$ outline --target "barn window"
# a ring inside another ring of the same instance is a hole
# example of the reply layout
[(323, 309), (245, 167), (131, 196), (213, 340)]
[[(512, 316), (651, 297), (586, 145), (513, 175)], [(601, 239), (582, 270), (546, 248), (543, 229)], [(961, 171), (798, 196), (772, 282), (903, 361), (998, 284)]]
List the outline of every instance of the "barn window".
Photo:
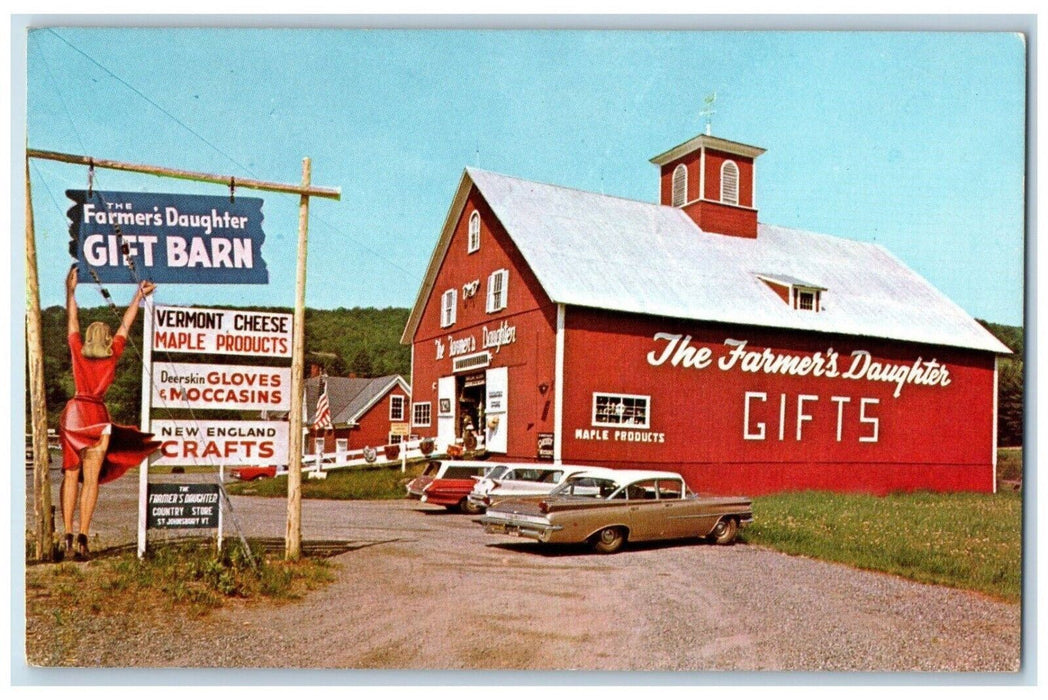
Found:
[(593, 393), (593, 403), (592, 426), (630, 426), (647, 429), (650, 424), (650, 396), (600, 393)]
[(818, 312), (821, 310), (821, 289), (817, 288), (802, 286), (794, 286), (794, 297), (793, 306), (796, 310)]
[(413, 425), (417, 427), (427, 427), (431, 425), (431, 402), (416, 402), (413, 406)]
[(453, 325), (456, 319), (457, 293), (456, 289), (452, 288), (444, 292), (441, 298), (441, 327), (447, 327)]
[(474, 210), (469, 219), (468, 232), (468, 253), (473, 253), (480, 249), (480, 214)]
[(729, 160), (724, 162), (721, 168), (721, 201), (727, 204), (738, 205), (739, 199), (738, 191), (739, 181), (739, 169), (735, 162)]
[(683, 206), (687, 198), (687, 171), (684, 164), (679, 164), (674, 170), (672, 177), (672, 206)]
[(394, 421), (399, 422), (404, 420), (405, 397), (403, 396), (395, 395), (390, 397), (390, 408), (389, 417), (390, 421)]
[(509, 271), (506, 269), (501, 269), (494, 272), (488, 277), (487, 284), (487, 296), (486, 309), (488, 313), (496, 312), (506, 308), (507, 304), (508, 288), (508, 277)]

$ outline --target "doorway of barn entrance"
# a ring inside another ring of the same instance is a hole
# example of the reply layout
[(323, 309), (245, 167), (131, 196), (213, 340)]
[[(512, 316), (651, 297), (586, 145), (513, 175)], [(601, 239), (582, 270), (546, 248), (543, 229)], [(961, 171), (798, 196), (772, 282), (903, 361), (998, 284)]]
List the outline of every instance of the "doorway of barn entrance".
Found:
[(466, 449), (471, 451), (476, 449), (484, 443), (483, 429), (486, 394), (486, 380), (485, 373), (481, 372), (457, 377), (457, 394), (456, 437)]

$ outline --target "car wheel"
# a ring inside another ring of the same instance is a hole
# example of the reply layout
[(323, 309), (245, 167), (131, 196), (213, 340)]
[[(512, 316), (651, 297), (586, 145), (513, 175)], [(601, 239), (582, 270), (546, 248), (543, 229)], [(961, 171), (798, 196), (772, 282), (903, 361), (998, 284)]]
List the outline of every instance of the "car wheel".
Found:
[(709, 536), (714, 543), (720, 545), (726, 545), (731, 544), (735, 540), (738, 530), (738, 526), (735, 518), (723, 518), (714, 527)]
[(626, 539), (625, 533), (622, 528), (614, 527), (607, 527), (600, 531), (593, 539), (593, 547), (597, 552), (608, 554), (613, 553), (620, 550)]
[(471, 515), (476, 515), (482, 513), (484, 509), (469, 502), (468, 498), (462, 500), (459, 505), (459, 510), (463, 513)]

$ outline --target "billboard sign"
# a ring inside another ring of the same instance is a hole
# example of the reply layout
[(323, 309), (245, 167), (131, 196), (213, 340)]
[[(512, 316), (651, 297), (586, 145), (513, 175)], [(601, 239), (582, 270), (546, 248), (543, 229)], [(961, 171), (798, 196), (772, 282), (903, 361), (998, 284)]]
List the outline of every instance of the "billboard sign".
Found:
[(142, 279), (158, 283), (199, 284), (268, 284), (268, 271), (263, 256), (262, 198), (156, 193), (69, 190), (65, 193), (74, 203), (68, 213), (70, 221), (70, 254), (77, 260), (78, 281), (91, 282), (93, 269), (101, 283), (136, 283)]
[(293, 315), (288, 313), (262, 312), (227, 309), (193, 308), (156, 305), (153, 326), (153, 350), (159, 351), (224, 355), (265, 356), (291, 358)]
[(285, 421), (221, 421), (199, 420), (152, 420), (151, 429), (155, 439), (161, 441), (161, 446), (151, 466), (184, 466), (203, 465), (242, 466), (256, 464), (288, 464), (289, 423)]
[(151, 406), (169, 409), (215, 409), (284, 411), (290, 409), (291, 367), (268, 367), (179, 363), (154, 363), (151, 383), (152, 389)]

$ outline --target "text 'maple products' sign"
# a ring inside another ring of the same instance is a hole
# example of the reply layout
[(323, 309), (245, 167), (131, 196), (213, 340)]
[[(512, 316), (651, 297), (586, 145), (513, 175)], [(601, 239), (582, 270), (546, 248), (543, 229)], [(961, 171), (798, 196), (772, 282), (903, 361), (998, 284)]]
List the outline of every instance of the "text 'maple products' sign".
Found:
[(151, 405), (155, 407), (197, 409), (261, 410), (281, 411), (290, 409), (290, 390), (291, 368), (201, 364), (164, 362), (153, 364)]
[(219, 486), (215, 484), (186, 484), (157, 483), (148, 485), (147, 512), (147, 527), (151, 529), (217, 528), (220, 505), (219, 498)]
[(225, 466), (237, 466), (255, 464), (286, 464), (288, 460), (289, 422), (283, 421), (164, 420), (152, 420), (151, 432), (162, 444), (151, 466), (192, 466), (196, 465)]
[(219, 309), (163, 306), (156, 305), (153, 328), (153, 347), (156, 351), (201, 353), (223, 355), (248, 355), (282, 357), (291, 357), (292, 330), (293, 314)]
[(102, 283), (137, 283), (140, 279), (161, 283), (203, 284), (268, 284), (268, 272), (261, 248), (265, 237), (262, 228), (262, 198), (177, 194), (113, 192), (69, 190), (65, 193), (75, 203), (68, 213), (71, 223), (70, 253), (77, 261), (79, 282), (93, 281), (89, 270), (94, 269)]

